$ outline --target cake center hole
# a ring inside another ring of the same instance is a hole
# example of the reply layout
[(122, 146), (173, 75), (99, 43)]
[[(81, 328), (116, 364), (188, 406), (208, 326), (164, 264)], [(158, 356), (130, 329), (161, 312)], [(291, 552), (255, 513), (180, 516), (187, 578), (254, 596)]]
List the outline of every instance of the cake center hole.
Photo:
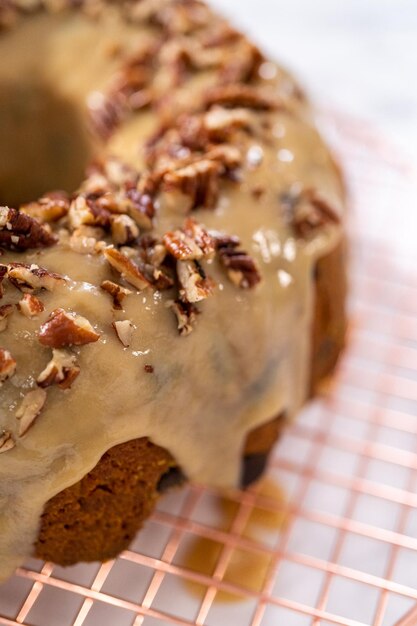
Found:
[(37, 199), (47, 191), (57, 190), (74, 191), (83, 179), (86, 166), (92, 157), (92, 142), (86, 129), (81, 110), (55, 93), (48, 85), (36, 80), (31, 81), (21, 80), (0, 85), (0, 205), (4, 204), (15, 207), (22, 203)]

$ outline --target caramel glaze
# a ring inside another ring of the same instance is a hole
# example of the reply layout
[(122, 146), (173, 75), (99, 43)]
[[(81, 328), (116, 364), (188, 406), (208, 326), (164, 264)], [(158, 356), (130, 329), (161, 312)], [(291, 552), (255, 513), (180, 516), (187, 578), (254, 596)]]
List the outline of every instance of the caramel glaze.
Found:
[[(17, 363), (16, 372), (0, 389), (0, 430), (10, 431), (16, 439), (15, 447), (0, 455), (0, 579), (5, 579), (32, 550), (44, 504), (60, 491), (77, 482), (93, 468), (106, 450), (120, 443), (144, 436), (170, 451), (189, 479), (221, 487), (236, 486), (243, 442), (250, 431), (284, 411), (292, 417), (304, 403), (308, 392), (314, 268), (318, 260), (335, 248), (341, 237), (341, 226), (326, 224), (310, 237), (297, 239), (279, 200), (298, 186), (317, 189), (341, 217), (343, 210), (343, 189), (330, 153), (312, 124), (310, 112), (291, 78), (277, 66), (267, 62), (252, 81), (287, 102), (276, 111), (251, 111), (262, 133), (237, 132), (234, 142), (244, 155), (238, 182), (223, 180), (215, 209), (196, 209), (192, 215), (205, 227), (239, 236), (243, 248), (255, 258), (263, 281), (253, 289), (243, 290), (231, 282), (217, 260), (205, 263), (205, 268), (215, 282), (214, 294), (202, 302), (194, 331), (185, 338), (178, 334), (174, 317), (167, 306), (173, 291), (137, 290), (125, 299), (122, 311), (113, 310), (110, 297), (99, 286), (104, 279), (120, 281), (101, 253), (82, 255), (70, 249), (65, 235), (52, 247), (21, 253), (6, 251), (0, 260), (4, 265), (15, 261), (38, 265), (66, 277), (67, 281), (53, 290), (37, 294), (46, 309), (31, 320), (15, 310), (0, 338), (1, 347), (10, 351)], [(144, 156), (138, 147), (156, 129), (162, 109), (141, 111), (124, 120), (105, 144), (87, 132), (86, 100), (92, 92), (102, 91), (125, 57), (150, 38), (161, 37), (154, 25), (126, 23), (114, 8), (91, 20), (80, 11), (47, 16), (43, 13), (21, 19), (16, 28), (0, 37), (0, 87), (13, 83), (41, 82), (72, 106), (81, 122), (87, 152), (112, 154), (142, 169)], [(45, 407), (25, 436), (16, 437), (16, 412), (26, 392), (36, 387), (36, 378), (50, 360), (51, 350), (38, 342), (39, 327), (53, 310), (59, 307), (86, 317), (100, 337), (97, 342), (73, 348), (81, 372), (70, 390), (48, 387)], [(219, 79), (214, 69), (196, 71), (186, 84), (169, 91), (173, 111), (192, 109), (197, 98)], [(159, 235), (181, 226), (185, 218), (176, 204), (159, 199), (153, 233)], [(135, 330), (129, 347), (122, 346), (111, 324), (116, 320), (130, 320)], [(23, 294), (9, 284), (0, 304), (16, 304)], [(210, 28), (225, 24), (210, 13)], [(0, 168), (0, 180), (16, 185)], [(186, 35), (198, 40), (199, 33)]]

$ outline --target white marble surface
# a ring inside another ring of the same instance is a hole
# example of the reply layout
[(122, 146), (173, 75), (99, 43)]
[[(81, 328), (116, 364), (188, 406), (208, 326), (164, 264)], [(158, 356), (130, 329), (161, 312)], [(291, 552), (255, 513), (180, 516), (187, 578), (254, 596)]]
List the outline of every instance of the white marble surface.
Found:
[[(210, 0), (214, 5), (255, 39), (263, 49), (294, 71), (319, 109), (339, 111), (352, 117), (356, 159), (353, 164), (362, 177), (360, 181), (352, 180), (349, 157), (344, 165), (356, 196), (354, 207), (362, 219), (356, 228), (361, 234), (388, 245), (396, 252), (417, 257), (417, 0), (285, 0)], [(344, 129), (342, 156), (350, 144), (349, 129)], [(366, 155), (358, 153), (362, 141)], [(363, 123), (355, 129), (356, 120)], [(376, 140), (382, 140), (383, 146), (378, 146)]]
[(233, 18), (265, 48), (294, 71), (318, 103), (334, 106), (369, 121), (384, 132), (413, 157), (417, 167), (417, 0), (285, 0), (212, 0), (212, 4)]

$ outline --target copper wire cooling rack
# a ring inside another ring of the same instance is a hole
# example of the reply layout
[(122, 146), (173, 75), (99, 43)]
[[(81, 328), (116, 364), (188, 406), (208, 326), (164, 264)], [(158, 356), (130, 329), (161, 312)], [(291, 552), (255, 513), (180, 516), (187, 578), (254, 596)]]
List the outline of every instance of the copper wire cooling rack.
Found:
[(394, 243), (387, 247), (372, 243), (367, 233), (373, 229), (372, 219), (386, 220), (394, 230), (398, 207), (415, 205), (414, 177), (399, 157), (363, 124), (335, 115), (327, 123), (328, 135), (345, 163), (351, 185), (354, 212), (350, 344), (334, 385), (323, 399), (314, 402), (284, 436), (271, 461), (266, 487), (230, 494), (227, 501), (209, 490), (194, 485), (165, 497), (130, 549), (114, 562), (62, 568), (30, 559), (0, 591), (0, 624), (43, 626), (159, 626), (163, 625), (252, 626), (411, 626), (417, 624), (417, 408), (417, 272), (412, 270), (414, 260), (394, 250)]

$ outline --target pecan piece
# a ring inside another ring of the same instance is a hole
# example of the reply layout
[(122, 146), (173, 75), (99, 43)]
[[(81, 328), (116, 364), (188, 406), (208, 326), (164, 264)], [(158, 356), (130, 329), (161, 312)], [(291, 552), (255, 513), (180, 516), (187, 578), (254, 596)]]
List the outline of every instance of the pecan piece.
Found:
[(8, 379), (13, 376), (16, 370), (16, 362), (9, 351), (0, 347), (0, 387)]
[(67, 194), (62, 191), (53, 191), (41, 197), (38, 201), (29, 203), (21, 206), (19, 211), (37, 220), (42, 223), (49, 223), (58, 221), (67, 214), (70, 206), (70, 202)]
[(215, 87), (207, 91), (205, 98), (205, 104), (208, 109), (214, 105), (220, 105), (227, 108), (234, 108), (238, 107), (264, 111), (270, 111), (282, 107), (282, 102), (276, 97), (271, 96), (270, 94), (259, 88), (241, 84), (232, 84), (224, 86)]
[(9, 450), (14, 448), (16, 444), (10, 431), (9, 431), (4, 430), (0, 431), (0, 454), (8, 451)]
[(61, 348), (73, 345), (79, 346), (98, 341), (100, 336), (94, 329), (88, 320), (81, 316), (68, 312), (60, 308), (54, 310), (50, 315), (44, 324), (41, 325), (39, 333), (39, 340), (42, 345), (49, 346), (53, 348)]
[(12, 304), (8, 304), (0, 306), (0, 332), (4, 331), (7, 327), (8, 323), (8, 318), (13, 312), (14, 308)]
[(27, 393), (24, 398), (20, 406), (16, 412), (16, 417), (19, 422), (18, 431), (18, 436), (23, 437), (34, 423), (36, 419), (39, 415), (46, 401), (47, 394), (44, 389), (38, 388)]
[(124, 193), (122, 204), (127, 213), (141, 229), (148, 230), (152, 228), (155, 214), (154, 196), (156, 192), (156, 184), (151, 176), (141, 178), (137, 187), (128, 188)]
[(118, 338), (124, 347), (129, 347), (132, 339), (134, 328), (133, 323), (129, 320), (123, 320), (121, 321), (116, 321), (112, 323), (114, 329)]
[(194, 220), (189, 217), (186, 221), (183, 229), (168, 233), (164, 235), (163, 240), (165, 246), (169, 253), (175, 258), (179, 260), (193, 260), (200, 259), (204, 257), (209, 258), (213, 255), (215, 248), (213, 239), (203, 227)]
[(177, 273), (179, 282), (181, 286), (180, 293), (181, 299), (187, 302), (194, 303), (203, 300), (212, 294), (214, 283), (209, 277), (207, 277), (202, 267), (198, 261), (194, 260), (195, 261), (177, 261)]
[(229, 278), (235, 285), (245, 289), (252, 288), (258, 284), (261, 280), (261, 276), (257, 265), (255, 261), (250, 255), (243, 251), (237, 249), (240, 244), (239, 237), (229, 237), (218, 233), (215, 239), (220, 262), (226, 269)]
[(29, 318), (35, 317), (35, 316), (44, 311), (44, 306), (42, 302), (35, 296), (31, 294), (25, 294), (18, 304), (18, 308), (22, 314)]
[(123, 253), (113, 248), (105, 248), (103, 253), (109, 264), (120, 273), (123, 278), (129, 283), (135, 287), (140, 291), (150, 286), (151, 284), (137, 265)]
[(100, 197), (96, 197), (95, 193), (86, 197), (82, 195), (76, 197), (71, 204), (68, 215), (69, 224), (72, 229), (76, 229), (83, 225), (103, 227), (107, 229), (110, 225), (111, 214), (108, 208), (100, 205)]
[(8, 268), (6, 265), (0, 264), (0, 299), (2, 298), (4, 294), (4, 290), (3, 281), (4, 279), (7, 275)]
[(235, 285), (245, 289), (252, 288), (258, 284), (261, 280), (260, 272), (254, 259), (245, 252), (228, 247), (219, 248), (219, 257), (222, 264), (227, 270), (228, 277)]
[(185, 302), (180, 300), (176, 300), (169, 305), (176, 317), (178, 331), (181, 336), (185, 336), (191, 333), (199, 311), (196, 306), (188, 302)]
[(171, 171), (166, 172), (163, 177), (163, 183), (164, 187), (167, 192), (178, 191), (190, 197), (191, 201), (190, 211), (199, 207), (210, 208), (214, 208), (218, 199), (219, 189), (219, 179), (222, 169), (221, 165), (216, 161), (208, 159), (202, 159), (187, 166)]
[(30, 265), (21, 263), (10, 263), (8, 266), (8, 278), (11, 283), (21, 291), (25, 293), (32, 293), (44, 289), (48, 291), (54, 291), (60, 285), (64, 284), (66, 280), (63, 276), (49, 271), (35, 264)]
[(308, 239), (313, 234), (328, 224), (337, 224), (341, 222), (336, 212), (324, 197), (314, 190), (310, 190), (305, 190), (297, 200), (293, 203), (291, 223), (297, 237), (304, 239)]
[(55, 236), (43, 225), (37, 220), (15, 209), (6, 207), (0, 207), (0, 247), (4, 247), (10, 250), (25, 250), (32, 248), (48, 247), (52, 245), (56, 242)]
[(123, 214), (112, 218), (111, 223), (111, 231), (113, 243), (116, 245), (123, 245), (131, 243), (136, 240), (139, 235), (139, 230), (134, 220), (127, 215)]
[(231, 110), (221, 107), (214, 107), (204, 115), (204, 125), (210, 140), (221, 143), (229, 141), (229, 140), (236, 130), (244, 129), (245, 130), (251, 130), (252, 120), (251, 116), (247, 109), (240, 108)]
[(126, 296), (132, 294), (132, 291), (117, 284), (109, 280), (106, 280), (101, 283), (101, 288), (112, 296), (113, 300), (113, 307), (118, 310), (122, 310), (122, 302)]
[(81, 225), (73, 231), (69, 240), (69, 245), (72, 250), (80, 254), (93, 254), (98, 252), (100, 245), (104, 243), (102, 240), (104, 236), (104, 231), (100, 228), (91, 226)]
[(46, 367), (39, 375), (36, 382), (39, 387), (44, 388), (57, 384), (62, 389), (69, 389), (76, 378), (79, 375), (80, 369), (77, 364), (75, 355), (66, 350), (60, 349), (52, 349), (52, 358), (49, 362)]

